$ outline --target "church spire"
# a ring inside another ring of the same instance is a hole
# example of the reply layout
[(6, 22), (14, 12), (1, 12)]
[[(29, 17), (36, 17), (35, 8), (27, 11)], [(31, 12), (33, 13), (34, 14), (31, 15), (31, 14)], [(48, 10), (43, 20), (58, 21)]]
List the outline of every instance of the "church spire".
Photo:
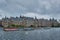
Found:
[(6, 15), (5, 18), (7, 18)]

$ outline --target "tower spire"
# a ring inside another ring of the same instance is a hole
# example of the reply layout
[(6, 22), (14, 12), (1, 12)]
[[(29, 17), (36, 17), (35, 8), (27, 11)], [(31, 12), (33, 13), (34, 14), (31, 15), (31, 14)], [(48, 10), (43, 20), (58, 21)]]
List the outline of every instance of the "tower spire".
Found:
[(36, 21), (37, 19), (37, 17), (35, 16)]
[(20, 19), (22, 17), (20, 13)]

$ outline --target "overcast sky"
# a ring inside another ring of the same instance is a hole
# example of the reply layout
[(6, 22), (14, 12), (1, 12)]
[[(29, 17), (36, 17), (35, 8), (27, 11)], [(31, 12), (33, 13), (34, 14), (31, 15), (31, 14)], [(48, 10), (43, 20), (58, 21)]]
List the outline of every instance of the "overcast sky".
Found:
[(47, 19), (55, 17), (53, 18), (58, 19), (60, 19), (60, 0), (0, 0), (0, 18), (4, 17), (5, 16), (9, 17), (12, 16), (18, 16), (22, 15), (30, 17), (35, 17), (36, 16), (38, 18), (43, 18)]

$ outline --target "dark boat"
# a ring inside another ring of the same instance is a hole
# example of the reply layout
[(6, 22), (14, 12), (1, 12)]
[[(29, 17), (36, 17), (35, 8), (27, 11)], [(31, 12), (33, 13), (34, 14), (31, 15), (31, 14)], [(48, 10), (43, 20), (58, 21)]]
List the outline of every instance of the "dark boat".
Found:
[(29, 31), (34, 30), (34, 28), (24, 28), (25, 31)]

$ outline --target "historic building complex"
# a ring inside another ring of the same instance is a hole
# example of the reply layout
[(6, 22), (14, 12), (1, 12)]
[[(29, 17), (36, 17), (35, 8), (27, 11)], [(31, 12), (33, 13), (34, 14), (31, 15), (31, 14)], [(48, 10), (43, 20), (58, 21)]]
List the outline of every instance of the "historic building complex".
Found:
[(49, 20), (47, 19), (37, 19), (36, 17), (34, 18), (22, 16), (18, 17), (14, 17), (6, 18), (8, 17), (2, 18), (2, 23), (3, 27), (10, 27), (8, 26), (13, 27), (10, 25), (18, 25), (26, 27), (46, 27), (57, 26), (59, 24), (57, 20), (53, 19), (55, 18)]

